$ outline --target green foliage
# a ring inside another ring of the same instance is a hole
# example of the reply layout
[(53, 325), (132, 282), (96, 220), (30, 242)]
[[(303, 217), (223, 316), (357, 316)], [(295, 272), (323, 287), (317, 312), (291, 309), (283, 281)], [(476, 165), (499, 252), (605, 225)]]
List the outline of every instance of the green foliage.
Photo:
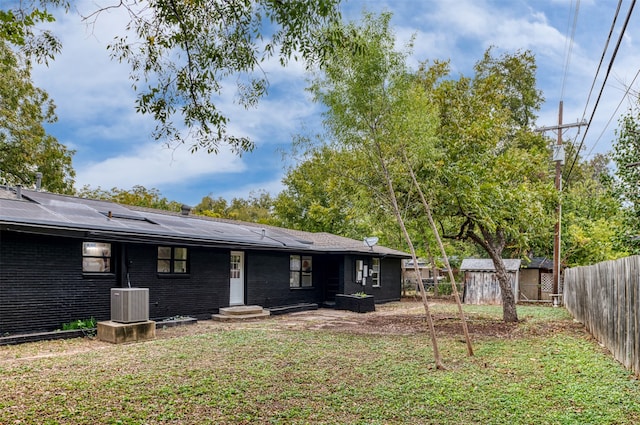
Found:
[(153, 188), (149, 189), (139, 185), (134, 185), (131, 190), (126, 190), (113, 187), (109, 192), (100, 188), (93, 189), (88, 186), (84, 186), (76, 195), (83, 198), (95, 199), (115, 202), (120, 204), (136, 206), (178, 212), (181, 210), (182, 204), (178, 202), (169, 200), (161, 195), (158, 189)]
[(357, 157), (351, 152), (341, 152), (325, 147), (321, 147), (308, 154), (306, 158), (295, 167), (289, 170), (283, 180), (285, 188), (274, 200), (273, 208), (274, 222), (283, 227), (314, 232), (326, 232), (357, 239), (373, 235), (384, 226), (374, 226), (372, 216), (372, 199), (369, 193), (352, 180), (353, 173), (362, 168)]
[(69, 5), (68, 0), (30, 0), (26, 1), (14, 2), (13, 7), (0, 10), (0, 41), (5, 42), (18, 48), (29, 58), (34, 58), (39, 62), (48, 63), (61, 49), (60, 41), (48, 30), (39, 30), (38, 25), (42, 23), (52, 22), (55, 20), (48, 8), (54, 8), (61, 7), (68, 11)]
[(95, 329), (97, 325), (97, 322), (95, 318), (91, 317), (92, 318), (82, 320), (80, 319), (67, 323), (62, 324), (62, 330), (66, 331), (67, 330), (84, 330)]
[(30, 63), (13, 51), (5, 41), (0, 38), (0, 97), (2, 105), (0, 107), (0, 183), (4, 184), (32, 186), (35, 182), (37, 171), (43, 173), (42, 188), (55, 193), (72, 193), (75, 173), (72, 167), (72, 156), (74, 152), (68, 149), (45, 131), (43, 123), (51, 123), (56, 120), (54, 104), (49, 98), (47, 93), (32, 84)]
[(210, 195), (203, 197), (200, 203), (193, 208), (193, 213), (198, 215), (242, 221), (269, 224), (273, 223), (272, 211), (274, 202), (269, 193), (265, 192), (259, 192), (257, 195), (251, 192), (248, 199), (237, 198), (233, 198), (230, 204), (222, 197), (215, 199)]
[(623, 204), (624, 210), (624, 227), (620, 235), (620, 241), (632, 254), (640, 254), (640, 150), (640, 103), (636, 103), (620, 120), (619, 127), (616, 133), (617, 138), (614, 142), (612, 154), (612, 158), (616, 166), (616, 192)]
[[(290, 58), (306, 60), (309, 65), (320, 62), (331, 49), (331, 40), (340, 39), (340, 33), (330, 37), (320, 37), (320, 30), (338, 19), (337, 0), (282, 1), (264, 0), (253, 1), (235, 0), (220, 2), (216, 0), (178, 1), (151, 1), (142, 8), (134, 0), (121, 2), (120, 7), (126, 8), (132, 18), (129, 27), (131, 33), (117, 37), (109, 47), (115, 60), (128, 62), (132, 68), (131, 78), (138, 93), (136, 109), (139, 113), (151, 115), (157, 123), (153, 136), (168, 143), (193, 141), (192, 150), (204, 148), (209, 152), (217, 152), (223, 143), (239, 154), (254, 149), (254, 143), (247, 138), (227, 134), (229, 119), (219, 107), (219, 99), (231, 76), (236, 82), (236, 99), (243, 107), (251, 107), (268, 92), (268, 78), (259, 64), (275, 55), (284, 66)], [(181, 118), (183, 126), (191, 130), (187, 138), (176, 121)], [(93, 15), (97, 20), (104, 8)]]
[(616, 195), (608, 168), (609, 159), (603, 155), (598, 155), (588, 162), (577, 161), (570, 176), (570, 183), (563, 191), (562, 209), (562, 263), (570, 267), (593, 264), (603, 261), (616, 259), (629, 255), (628, 248), (620, 243), (620, 235), (624, 234), (624, 210), (621, 202)]

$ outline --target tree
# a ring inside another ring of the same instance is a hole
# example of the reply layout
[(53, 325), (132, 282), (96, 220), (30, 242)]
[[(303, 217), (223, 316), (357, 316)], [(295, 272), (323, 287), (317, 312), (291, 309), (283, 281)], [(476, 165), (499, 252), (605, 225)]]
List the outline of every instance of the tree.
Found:
[[(403, 167), (395, 151), (399, 144), (394, 129), (405, 117), (395, 112), (408, 105), (404, 96), (410, 86), (406, 64), (406, 53), (396, 52), (394, 48), (394, 38), (389, 28), (390, 14), (383, 14), (378, 17), (365, 15), (363, 26), (357, 27), (352, 24), (343, 32), (356, 35), (358, 45), (362, 47), (362, 52), (354, 52), (349, 49), (339, 50), (327, 62), (320, 75), (315, 79), (310, 89), (315, 99), (327, 107), (324, 122), (328, 135), (334, 143), (333, 149), (359, 159), (359, 163), (368, 166), (351, 168), (357, 173), (357, 180), (376, 190), (372, 192), (393, 214), (407, 244), (416, 268), (416, 275), (419, 275), (416, 251), (403, 216), (396, 188)], [(422, 281), (418, 280), (426, 317), (430, 332), (436, 368), (443, 368), (436, 337), (433, 322)], [(427, 125), (426, 132), (431, 128)]]
[[(139, 113), (151, 115), (157, 124), (152, 136), (169, 144), (190, 142), (193, 150), (203, 148), (216, 153), (223, 143), (239, 154), (254, 149), (253, 141), (227, 133), (229, 118), (218, 103), (224, 87), (235, 85), (237, 101), (245, 107), (251, 107), (268, 92), (269, 82), (261, 64), (270, 57), (277, 57), (283, 66), (291, 59), (302, 59), (310, 66), (321, 62), (342, 39), (342, 33), (324, 31), (320, 38), (320, 29), (339, 20), (338, 0), (281, 1), (277, 0), (151, 0), (143, 2), (136, 0), (121, 0), (113, 5), (99, 8), (82, 19), (90, 25), (99, 24), (100, 15), (112, 9), (125, 9), (129, 16), (128, 33), (117, 36), (108, 47), (114, 59), (130, 63), (133, 87), (137, 92), (136, 109)], [(63, 7), (67, 8), (75, 2), (64, 0), (41, 0), (17, 3), (16, 7), (0, 13), (0, 36), (42, 58), (52, 58), (61, 46), (51, 33), (35, 33), (36, 23), (54, 20), (48, 8)]]
[(47, 30), (40, 31), (36, 28), (39, 23), (53, 22), (55, 19), (49, 11), (47, 6), (61, 7), (68, 11), (69, 5), (67, 0), (16, 1), (16, 8), (0, 10), (0, 40), (21, 49), (27, 58), (34, 58), (39, 62), (45, 63), (54, 58), (55, 54), (60, 52), (61, 44), (54, 34)]
[(177, 212), (181, 211), (182, 204), (178, 202), (169, 200), (161, 195), (158, 189), (153, 188), (148, 189), (140, 185), (134, 185), (131, 190), (126, 190), (115, 187), (108, 191), (100, 188), (93, 189), (88, 186), (84, 186), (77, 194), (78, 197), (93, 199), (104, 200), (126, 205), (138, 206), (143, 207)]
[(621, 234), (622, 242), (632, 254), (640, 254), (640, 151), (640, 100), (637, 100), (625, 115), (621, 117), (619, 127), (616, 131), (617, 138), (614, 142), (612, 154), (612, 158), (616, 166), (616, 191), (624, 206), (624, 230)]
[(72, 157), (74, 153), (45, 132), (44, 123), (51, 123), (56, 120), (54, 103), (48, 98), (48, 93), (32, 85), (30, 63), (18, 54), (11, 50), (6, 42), (0, 38), (0, 180), (4, 184), (20, 184), (32, 187), (36, 180), (36, 172), (42, 173), (42, 188), (53, 192), (64, 193), (72, 193), (75, 173), (72, 167)]
[(514, 296), (502, 258), (505, 253), (520, 256), (527, 252), (532, 236), (544, 229), (552, 228), (553, 216), (551, 212), (557, 198), (549, 172), (549, 152), (545, 138), (531, 131), (529, 125), (542, 100), (541, 94), (535, 88), (535, 60), (529, 51), (493, 57), (489, 49), (476, 65), (474, 78), (441, 81), (436, 88), (440, 114), (439, 142), (438, 149), (443, 155), (436, 166), (420, 174), (428, 192), (434, 195), (434, 216), (440, 218), (441, 223), (448, 223), (447, 237), (469, 240), (481, 247), (493, 261), (501, 290), (503, 303), (503, 319), (507, 322), (514, 322), (518, 320)]
[(351, 153), (336, 151), (326, 146), (322, 146), (312, 152), (301, 162), (289, 170), (283, 179), (284, 189), (274, 200), (274, 218), (279, 226), (315, 232), (326, 232), (356, 239), (361, 239), (366, 236), (380, 236), (384, 241), (389, 239), (381, 230), (388, 221), (383, 219), (378, 220), (371, 217), (379, 210), (372, 207), (373, 201), (369, 193), (354, 181), (352, 170), (356, 167), (355, 163), (357, 159)]
[(211, 194), (202, 198), (201, 202), (193, 208), (194, 214), (203, 215), (211, 217), (266, 224), (272, 224), (273, 220), (272, 215), (272, 210), (274, 202), (269, 193), (265, 192), (259, 192), (256, 194), (251, 192), (248, 199), (238, 198), (232, 198), (230, 205), (225, 199), (221, 197), (214, 199)]
[[(620, 258), (629, 255), (628, 246), (621, 242), (621, 235), (624, 235), (624, 209), (621, 201), (614, 191), (613, 179), (608, 168), (609, 156), (599, 154), (589, 161), (582, 161), (578, 156), (570, 174), (568, 183), (564, 187), (563, 195), (562, 234), (562, 264), (571, 267), (593, 264), (599, 262)], [(575, 156), (571, 145), (567, 145), (570, 158)]]

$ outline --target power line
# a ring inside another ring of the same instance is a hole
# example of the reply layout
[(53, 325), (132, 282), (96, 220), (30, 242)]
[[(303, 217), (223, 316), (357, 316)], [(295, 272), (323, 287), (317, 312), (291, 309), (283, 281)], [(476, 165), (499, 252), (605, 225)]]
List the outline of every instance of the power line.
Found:
[(614, 50), (609, 62), (606, 74), (598, 95), (585, 131), (570, 168), (565, 181), (568, 184), (573, 168), (578, 158), (578, 154), (582, 148), (590, 127), (592, 121), (600, 101), (614, 62), (616, 57), (634, 8), (636, 0), (633, 0), (631, 4)]
[(622, 0), (619, 0), (613, 20), (610, 29), (600, 60), (589, 91), (582, 117), (583, 121), (585, 119), (587, 108), (592, 94), (605, 57), (608, 49), (609, 43), (612, 37), (622, 4)]
[(565, 84), (567, 79), (568, 70), (572, 54), (574, 42), (578, 16), (579, 14), (580, 0), (577, 0), (575, 10), (570, 38), (568, 39), (567, 46), (565, 46), (565, 58), (566, 58), (564, 67), (561, 92), (560, 100), (564, 99)]
[(600, 141), (606, 130), (617, 113), (622, 104), (627, 97), (636, 80), (640, 74), (640, 68), (635, 75), (631, 83), (627, 87), (623, 96), (616, 108), (610, 117), (605, 126), (587, 155), (587, 157), (590, 156), (593, 151), (598, 143)]

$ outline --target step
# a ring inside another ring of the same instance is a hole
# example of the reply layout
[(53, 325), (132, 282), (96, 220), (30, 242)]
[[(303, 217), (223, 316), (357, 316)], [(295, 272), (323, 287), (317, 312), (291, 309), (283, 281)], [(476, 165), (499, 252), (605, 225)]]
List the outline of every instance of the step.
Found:
[(219, 314), (212, 314), (212, 320), (223, 321), (240, 321), (256, 319), (265, 318), (270, 316), (270, 312), (264, 309), (260, 306), (252, 305), (247, 306), (234, 306), (222, 308), (219, 309)]
[(311, 310), (318, 310), (318, 304), (312, 303), (299, 303), (299, 304), (271, 307), (266, 309), (273, 315), (278, 315)]
[(270, 317), (270, 313), (268, 311), (264, 311), (264, 312), (252, 314), (238, 315), (216, 314), (212, 314), (211, 318), (215, 321), (222, 321), (227, 322), (238, 321), (242, 321), (256, 319), (260, 319)]
[(263, 312), (265, 310), (261, 306), (255, 305), (242, 305), (240, 306), (232, 306), (219, 309), (219, 314), (224, 315), (240, 315), (244, 316), (245, 315), (258, 314)]

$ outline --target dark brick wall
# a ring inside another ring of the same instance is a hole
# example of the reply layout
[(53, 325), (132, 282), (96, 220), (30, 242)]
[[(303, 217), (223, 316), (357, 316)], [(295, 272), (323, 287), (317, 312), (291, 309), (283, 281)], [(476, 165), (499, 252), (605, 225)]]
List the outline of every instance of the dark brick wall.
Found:
[(99, 320), (110, 319), (110, 288), (116, 285), (116, 279), (114, 274), (99, 279), (83, 277), (82, 270), (81, 241), (76, 239), (65, 239), (17, 233), (9, 233), (1, 232), (0, 237), (0, 335), (39, 331), (47, 331), (61, 328), (63, 323), (93, 317)]
[(356, 260), (363, 260), (369, 270), (371, 267), (371, 257), (347, 255), (344, 261), (344, 290), (343, 294), (351, 294), (359, 292), (363, 292), (373, 295), (376, 303), (400, 300), (401, 296), (401, 260), (394, 258), (381, 258), (380, 275), (381, 278), (379, 287), (373, 287), (370, 278), (368, 278), (365, 287), (355, 281), (356, 277), (355, 264)]
[(393, 258), (383, 258), (381, 261), (381, 276), (380, 287), (371, 288), (376, 302), (382, 302), (397, 301), (401, 299), (401, 259)]
[(312, 270), (313, 288), (290, 288), (289, 281), (289, 265), (290, 253), (277, 253), (262, 251), (247, 252), (245, 256), (246, 266), (246, 304), (255, 304), (267, 307), (290, 305), (300, 303), (321, 303), (322, 285), (323, 278), (322, 267), (323, 259), (319, 256), (312, 256)]
[[(189, 261), (190, 273), (186, 275), (163, 275), (157, 273), (157, 245), (112, 243), (114, 262), (114, 273), (99, 276), (82, 273), (82, 240), (78, 239), (9, 232), (1, 232), (0, 237), (0, 335), (54, 330), (71, 321), (93, 317), (100, 321), (110, 319), (110, 288), (115, 287), (126, 287), (129, 280), (132, 287), (149, 288), (150, 319), (159, 319), (179, 315), (207, 319), (220, 308), (229, 305), (229, 268), (230, 250), (189, 247)], [(355, 259), (364, 257), (328, 255), (313, 255), (313, 288), (290, 289), (289, 284), (289, 252), (245, 251), (245, 303), (270, 307), (306, 303), (322, 303), (327, 295), (326, 286), (329, 279), (339, 280), (338, 292), (348, 294), (364, 290), (362, 286), (355, 284)], [(374, 295), (377, 303), (400, 299), (400, 259), (383, 259), (381, 267), (381, 288), (372, 288), (369, 283), (364, 289)]]
[(230, 254), (228, 250), (197, 248), (188, 248), (189, 274), (157, 274), (157, 245), (131, 245), (126, 247), (126, 256), (129, 264), (129, 277), (132, 287), (140, 287), (149, 288), (149, 315), (151, 319), (160, 319), (178, 315), (195, 317), (201, 319), (209, 319), (212, 313), (216, 313), (220, 307), (228, 306), (229, 300), (229, 264)]

